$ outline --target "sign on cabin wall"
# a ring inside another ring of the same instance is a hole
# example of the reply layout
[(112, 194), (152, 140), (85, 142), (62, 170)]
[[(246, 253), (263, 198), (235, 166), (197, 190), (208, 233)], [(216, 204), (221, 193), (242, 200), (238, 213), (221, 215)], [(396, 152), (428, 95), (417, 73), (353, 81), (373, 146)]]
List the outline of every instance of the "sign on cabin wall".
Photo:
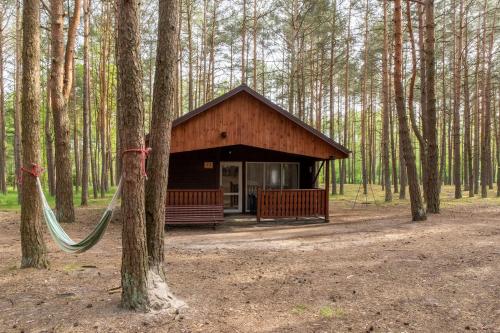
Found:
[(213, 169), (214, 165), (213, 167), (213, 162), (204, 162), (204, 169)]

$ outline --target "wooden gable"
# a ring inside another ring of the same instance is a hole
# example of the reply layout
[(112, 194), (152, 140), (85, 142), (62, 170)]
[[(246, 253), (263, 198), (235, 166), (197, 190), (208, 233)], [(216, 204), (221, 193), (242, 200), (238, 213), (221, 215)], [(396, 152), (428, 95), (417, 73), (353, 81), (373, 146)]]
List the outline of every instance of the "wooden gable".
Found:
[(174, 122), (172, 132), (171, 153), (197, 150), (236, 145), (244, 145), (321, 159), (344, 158), (348, 156), (348, 150), (332, 141), (300, 121), (283, 110), (277, 110), (274, 104), (261, 99), (244, 85), (244, 88), (221, 99), (212, 104), (193, 111), (178, 119)]

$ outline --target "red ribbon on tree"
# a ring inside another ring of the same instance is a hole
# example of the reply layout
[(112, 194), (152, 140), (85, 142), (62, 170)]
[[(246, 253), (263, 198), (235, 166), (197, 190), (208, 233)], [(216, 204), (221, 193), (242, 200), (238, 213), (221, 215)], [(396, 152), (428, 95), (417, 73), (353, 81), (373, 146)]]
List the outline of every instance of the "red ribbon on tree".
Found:
[(32, 165), (31, 169), (28, 169), (24, 167), (21, 167), (20, 170), (18, 178), (18, 184), (22, 185), (23, 179), (23, 173), (27, 173), (31, 175), (36, 178), (38, 178), (44, 171), (44, 169), (39, 165), (35, 163), (32, 163)]
[(141, 148), (134, 148), (125, 150), (122, 152), (122, 156), (126, 153), (139, 153), (141, 157), (141, 174), (147, 179), (148, 179), (146, 171), (146, 160), (152, 149), (148, 147), (149, 148), (145, 148), (143, 147)]

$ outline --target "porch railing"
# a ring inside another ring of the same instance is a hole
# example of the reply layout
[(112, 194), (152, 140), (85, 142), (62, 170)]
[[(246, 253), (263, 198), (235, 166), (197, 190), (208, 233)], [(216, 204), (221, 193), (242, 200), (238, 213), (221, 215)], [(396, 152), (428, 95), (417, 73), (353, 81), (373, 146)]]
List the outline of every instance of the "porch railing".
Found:
[(175, 189), (169, 189), (167, 192), (166, 206), (176, 206), (217, 205), (223, 205), (223, 188), (217, 189), (195, 189), (191, 190)]
[(328, 208), (326, 192), (324, 189), (304, 189), (282, 190), (265, 190), (259, 189), (257, 192), (257, 219), (259, 222), (261, 218), (306, 217), (315, 216), (328, 216)]

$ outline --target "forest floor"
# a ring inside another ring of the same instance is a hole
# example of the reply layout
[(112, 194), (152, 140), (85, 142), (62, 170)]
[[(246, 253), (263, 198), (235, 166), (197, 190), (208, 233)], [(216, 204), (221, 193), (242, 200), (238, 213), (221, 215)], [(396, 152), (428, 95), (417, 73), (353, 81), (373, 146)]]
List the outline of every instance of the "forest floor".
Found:
[[(234, 223), (220, 226), (215, 230), (208, 228), (172, 228), (167, 231), (165, 239), (168, 282), (174, 293), (190, 306), (182, 316), (174, 318), (166, 314), (135, 314), (119, 308), (120, 293), (112, 289), (120, 286), (121, 228), (116, 215), (103, 241), (85, 254), (69, 255), (60, 252), (46, 233), (51, 266), (49, 270), (19, 269), (20, 255), (19, 214), (15, 211), (0, 212), (0, 332), (351, 332), (456, 332), (465, 331), (500, 332), (500, 199), (466, 199), (455, 201), (450, 198), (451, 188), (445, 188), (442, 213), (419, 223), (410, 222), (408, 202), (396, 200), (394, 204), (386, 205), (380, 203), (381, 191), (376, 190), (377, 204), (359, 204), (352, 210), (357, 185), (348, 187), (349, 196), (332, 198), (330, 223), (305, 223), (301, 224), (271, 223), (238, 225)], [(101, 207), (77, 208), (78, 223), (65, 226), (70, 234), (78, 239), (90, 231), (102, 211)]]

